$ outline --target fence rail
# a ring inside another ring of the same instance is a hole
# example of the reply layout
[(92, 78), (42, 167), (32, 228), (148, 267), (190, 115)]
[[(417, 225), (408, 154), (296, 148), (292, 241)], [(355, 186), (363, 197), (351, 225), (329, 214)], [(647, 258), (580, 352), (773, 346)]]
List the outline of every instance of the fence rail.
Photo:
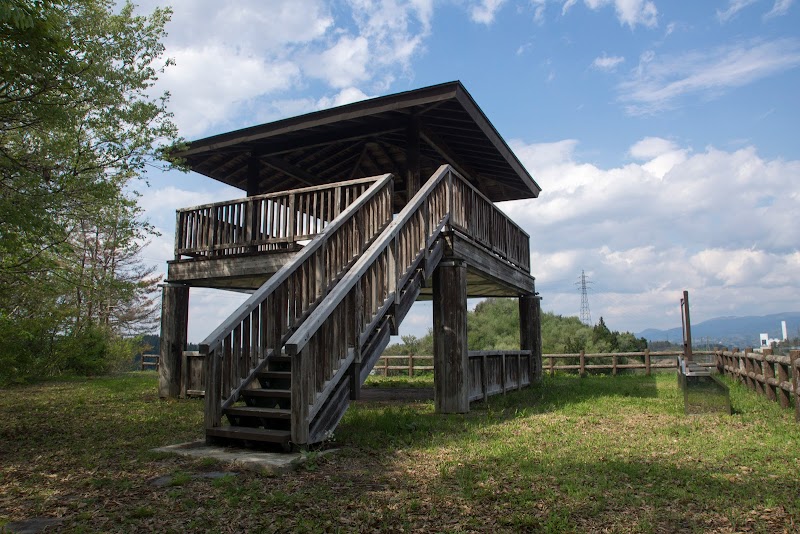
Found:
[[(390, 376), (390, 373), (406, 376), (413, 377), (415, 373), (433, 371), (433, 356), (429, 355), (381, 355), (378, 359), (373, 369), (378, 373), (385, 377)], [(406, 363), (390, 363), (400, 361)]]
[(533, 357), (530, 350), (522, 350), (518, 351), (469, 351), (468, 355), (469, 363), (469, 401), (485, 400), (490, 396), (501, 394), (530, 385), (532, 374), (534, 368)]
[[(678, 369), (678, 357), (682, 355), (682, 351), (666, 351), (652, 352), (648, 350), (639, 352), (609, 353), (584, 353), (586, 352), (563, 354), (543, 354), (543, 361), (549, 361), (547, 368), (552, 376), (557, 371), (576, 371), (581, 375), (589, 371), (611, 371), (614, 376), (620, 370), (644, 369), (646, 374), (650, 376), (652, 369)], [(714, 351), (693, 351), (694, 356), (714, 356)], [(557, 365), (554, 361), (561, 359), (578, 360), (578, 363)], [(587, 363), (587, 359), (611, 359), (610, 363)], [(699, 362), (700, 366), (712, 367), (716, 365), (712, 362)], [(641, 358), (643, 361), (629, 361), (634, 358)]]
[(720, 351), (715, 354), (716, 366), (719, 372), (727, 375), (773, 401), (779, 402), (782, 407), (787, 408), (794, 404), (796, 421), (800, 422), (800, 350), (791, 350), (788, 356), (780, 356), (772, 354), (772, 349), (763, 349), (762, 353), (756, 353), (749, 349), (742, 351), (735, 349), (731, 351)]

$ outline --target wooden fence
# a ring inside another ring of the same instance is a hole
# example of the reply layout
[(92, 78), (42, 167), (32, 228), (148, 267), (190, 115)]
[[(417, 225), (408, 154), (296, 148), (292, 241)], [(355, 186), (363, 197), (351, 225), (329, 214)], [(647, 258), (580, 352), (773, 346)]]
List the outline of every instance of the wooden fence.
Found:
[(533, 358), (530, 351), (526, 350), (518, 351), (469, 351), (469, 401), (485, 400), (492, 395), (501, 394), (530, 385), (534, 367)]
[[(543, 354), (543, 360), (548, 363), (545, 368), (553, 375), (557, 371), (576, 371), (582, 376), (588, 371), (610, 371), (615, 376), (619, 370), (626, 370), (643, 369), (648, 377), (654, 369), (678, 369), (678, 357), (682, 355), (682, 351), (668, 351), (652, 352), (648, 349), (641, 352), (609, 353), (585, 353), (585, 352), (565, 354)], [(695, 358), (701, 366), (712, 367), (716, 365), (713, 361), (714, 351), (693, 351), (693, 356), (703, 356), (710, 357), (707, 362), (703, 362), (701, 358)], [(570, 360), (578, 363), (572, 363), (556, 365), (555, 360)], [(598, 360), (608, 360), (608, 363), (597, 363)], [(591, 359), (591, 363), (586, 362)]]
[(141, 370), (158, 370), (159, 365), (160, 354), (142, 354), (141, 359)]
[(378, 359), (373, 369), (375, 374), (385, 376), (398, 375), (413, 377), (415, 373), (425, 372), (429, 372), (433, 371), (433, 356), (429, 355), (381, 355)]
[(782, 356), (774, 355), (771, 349), (763, 349), (762, 353), (756, 353), (749, 349), (742, 351), (735, 349), (731, 351), (721, 351), (716, 353), (716, 366), (719, 372), (729, 376), (771, 400), (779, 402), (782, 407), (787, 408), (794, 404), (796, 421), (800, 422), (800, 350), (791, 350), (788, 356)]
[(203, 354), (198, 351), (184, 351), (182, 357), (182, 370), (181, 391), (180, 398), (204, 396), (205, 390), (205, 359)]

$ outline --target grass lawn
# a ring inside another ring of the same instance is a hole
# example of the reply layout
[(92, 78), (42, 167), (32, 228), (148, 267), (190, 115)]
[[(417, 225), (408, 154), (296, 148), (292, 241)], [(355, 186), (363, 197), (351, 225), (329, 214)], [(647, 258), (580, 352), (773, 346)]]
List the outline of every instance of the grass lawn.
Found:
[[(553, 532), (797, 532), (800, 528), (800, 429), (791, 412), (736, 385), (731, 388), (734, 415), (683, 416), (675, 374), (628, 377), (547, 377), (542, 385), (479, 404), (467, 416), (436, 416), (432, 404), (352, 403), (336, 434), (337, 453), (319, 458), (314, 452), (303, 470), (276, 478), (243, 470), (218, 479), (193, 477), (199, 473), (231, 469), (224, 465), (149, 452), (152, 447), (202, 438), (202, 400), (161, 401), (156, 396), (156, 373), (144, 372), (114, 377), (51, 382), (0, 390), (0, 524), (35, 517), (63, 517), (60, 530), (96, 532), (278, 531)], [(171, 474), (174, 478), (166, 486), (153, 485), (153, 479)]]

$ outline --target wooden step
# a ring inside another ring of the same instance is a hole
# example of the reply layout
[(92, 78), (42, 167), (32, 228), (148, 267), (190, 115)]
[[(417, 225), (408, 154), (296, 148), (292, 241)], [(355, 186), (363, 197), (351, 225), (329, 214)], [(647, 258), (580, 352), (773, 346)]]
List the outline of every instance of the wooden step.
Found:
[(287, 409), (280, 409), (259, 407), (241, 406), (235, 406), (224, 409), (224, 413), (228, 415), (248, 417), (256, 417), (274, 419), (291, 419), (291, 410)]
[(260, 398), (291, 398), (291, 390), (285, 389), (246, 389), (241, 392), (243, 397)]
[(287, 355), (281, 354), (276, 354), (278, 355), (273, 354), (273, 355), (269, 357), (269, 362), (280, 363), (291, 363), (291, 357)]
[(291, 432), (287, 430), (276, 430), (260, 428), (243, 427), (235, 426), (221, 426), (223, 427), (206, 428), (206, 435), (208, 436), (232, 439), (254, 441), (274, 443), (278, 443), (287, 446), (291, 438)]
[(269, 379), (286, 379), (291, 380), (291, 371), (268, 371), (261, 371), (256, 375), (260, 378)]

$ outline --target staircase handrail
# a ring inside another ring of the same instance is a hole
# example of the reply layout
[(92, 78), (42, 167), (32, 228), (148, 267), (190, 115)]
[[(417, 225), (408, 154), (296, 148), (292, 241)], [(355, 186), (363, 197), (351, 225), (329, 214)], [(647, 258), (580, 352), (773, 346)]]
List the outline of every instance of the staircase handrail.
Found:
[(205, 426), (210, 429), (221, 426), (223, 409), (232, 405), (238, 398), (243, 388), (247, 387), (281, 347), (292, 331), (308, 317), (360, 255), (391, 221), (392, 215), (393, 181), (391, 174), (385, 174), (344, 210), (291, 260), (268, 280), (225, 321), (200, 344), (200, 350), (205, 356), (206, 389), (205, 394)]
[[(335, 308), (365, 273), (369, 267), (386, 247), (395, 239), (400, 231), (425, 200), (430, 192), (449, 172), (457, 174), (455, 170), (445, 164), (439, 168), (387, 227), (380, 236), (358, 260), (328, 295), (324, 302), (315, 311), (289, 338), (284, 346), (286, 352), (290, 355), (295, 355), (301, 351), (317, 329), (331, 314)], [(396, 273), (395, 280), (400, 280), (405, 273)]]
[(448, 165), (442, 165), (331, 290), (327, 297), (289, 338), (284, 345), (284, 350), (292, 359), (292, 440), (296, 443), (306, 443), (319, 438), (316, 430), (312, 436), (311, 423), (317, 415), (336, 418), (340, 407), (333, 407), (334, 416), (329, 409), (326, 415), (321, 412), (327, 401), (336, 393), (353, 361), (360, 361), (360, 350), (368, 334), (387, 314), (410, 271), (414, 271), (428, 254), (430, 247), (447, 223), (450, 210), (449, 183), (457, 173)]
[(270, 294), (292, 274), (297, 268), (327, 242), (328, 238), (349, 219), (387, 184), (392, 180), (392, 174), (384, 174), (377, 179), (373, 185), (344, 210), (313, 239), (305, 246), (287, 263), (272, 276), (243, 303), (219, 326), (199, 344), (200, 352), (207, 354), (219, 347), (223, 339)]

